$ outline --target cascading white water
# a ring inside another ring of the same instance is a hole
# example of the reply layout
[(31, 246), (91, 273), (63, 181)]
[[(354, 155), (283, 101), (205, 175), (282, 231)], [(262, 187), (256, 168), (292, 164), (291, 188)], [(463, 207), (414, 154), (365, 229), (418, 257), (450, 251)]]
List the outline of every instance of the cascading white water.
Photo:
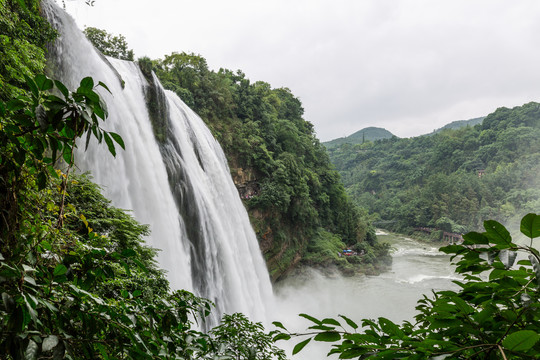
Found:
[[(54, 4), (45, 3), (44, 8), (51, 23), (58, 29), (60, 36), (55, 47), (51, 66), (52, 76), (58, 78), (71, 88), (75, 88), (82, 77), (89, 76), (108, 85), (112, 94), (101, 92), (109, 110), (109, 117), (103, 126), (106, 130), (120, 133), (126, 144), (126, 151), (119, 150), (116, 159), (109, 155), (105, 145), (91, 144), (87, 152), (78, 151), (76, 162), (81, 171), (90, 171), (95, 182), (103, 186), (105, 194), (118, 207), (132, 210), (136, 220), (150, 225), (152, 233), (147, 241), (152, 246), (161, 250), (158, 263), (167, 271), (172, 287), (190, 290), (215, 302), (218, 316), (222, 313), (243, 312), (254, 320), (265, 321), (269, 303), (273, 297), (269, 277), (253, 230), (233, 182), (222, 150), (200, 118), (173, 93), (163, 90), (155, 77), (145, 77), (135, 63), (113, 59), (106, 59), (99, 55), (78, 29), (72, 19)], [(156, 113), (149, 113), (147, 101), (160, 108)]]

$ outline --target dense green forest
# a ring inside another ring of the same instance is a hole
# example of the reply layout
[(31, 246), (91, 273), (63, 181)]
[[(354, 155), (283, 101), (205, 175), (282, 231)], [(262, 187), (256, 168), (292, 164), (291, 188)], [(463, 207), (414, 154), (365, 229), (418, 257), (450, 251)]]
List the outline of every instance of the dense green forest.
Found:
[[(485, 118), (481, 124), (454, 129), (447, 129), (431, 135), (400, 139), (394, 138), (354, 145), (346, 144), (329, 150), (331, 159), (342, 176), (348, 192), (357, 204), (368, 210), (380, 226), (399, 231), (409, 231), (417, 227), (429, 227), (461, 233), (481, 228), (483, 220), (490, 218), (506, 223), (518, 220), (524, 214), (538, 209), (540, 205), (539, 181), (537, 175), (540, 168), (540, 104), (529, 103), (512, 109), (500, 108)], [(439, 238), (440, 232), (433, 235)]]

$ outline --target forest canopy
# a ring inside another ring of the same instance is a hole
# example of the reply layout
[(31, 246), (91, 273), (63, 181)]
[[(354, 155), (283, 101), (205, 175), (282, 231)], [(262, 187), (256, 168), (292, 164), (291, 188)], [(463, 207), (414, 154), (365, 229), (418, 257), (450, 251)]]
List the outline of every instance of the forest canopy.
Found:
[(447, 129), (432, 135), (401, 139), (396, 137), (389, 139), (355, 145), (345, 144), (329, 150), (332, 161), (341, 175), (348, 192), (356, 204), (379, 217), (380, 225), (399, 231), (407, 231), (420, 227), (429, 227), (461, 233), (480, 229), (484, 220), (490, 218), (505, 223), (516, 223), (523, 214), (537, 210), (540, 206), (540, 195), (538, 175), (540, 168), (540, 104), (532, 102), (512, 109), (501, 108), (490, 114), (480, 124), (456, 129)]

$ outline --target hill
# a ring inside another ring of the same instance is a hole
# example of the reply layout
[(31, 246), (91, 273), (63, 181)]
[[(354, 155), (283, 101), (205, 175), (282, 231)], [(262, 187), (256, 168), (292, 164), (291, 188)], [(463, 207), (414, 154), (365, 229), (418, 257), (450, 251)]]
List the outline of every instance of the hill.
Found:
[(397, 138), (329, 149), (330, 157), (343, 178), (347, 191), (356, 203), (374, 215), (391, 230), (406, 231), (419, 227), (434, 227), (456, 232), (481, 229), (484, 220), (491, 218), (507, 224), (526, 213), (536, 211), (540, 206), (539, 181), (537, 175), (540, 170), (540, 107), (539, 103), (532, 102), (512, 109), (500, 108), (485, 118), (481, 124), (442, 131), (429, 136), (401, 139)]
[(390, 132), (384, 128), (372, 127), (368, 127), (360, 130), (349, 136), (335, 139), (327, 142), (323, 142), (323, 144), (327, 149), (334, 148), (343, 144), (348, 143), (353, 145), (357, 144), (361, 144), (366, 141), (373, 141), (392, 138), (394, 135)]
[(435, 130), (431, 133), (425, 135), (431, 135), (442, 132), (442, 131), (450, 129), (455, 130), (464, 127), (470, 126), (474, 126), (478, 124), (481, 124), (485, 117), (477, 117), (479, 118), (475, 118), (467, 120), (462, 120), (454, 121), (440, 128)]

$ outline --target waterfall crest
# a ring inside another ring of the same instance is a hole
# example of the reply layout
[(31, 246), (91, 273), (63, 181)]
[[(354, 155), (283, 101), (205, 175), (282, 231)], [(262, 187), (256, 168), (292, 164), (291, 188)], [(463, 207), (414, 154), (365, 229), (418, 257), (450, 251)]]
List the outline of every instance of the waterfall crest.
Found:
[[(142, 223), (150, 224), (151, 234), (147, 240), (148, 244), (161, 250), (158, 259), (160, 264), (167, 272), (172, 288), (189, 290), (216, 303), (216, 319), (223, 313), (242, 312), (257, 321), (265, 321), (269, 303), (273, 297), (268, 273), (255, 235), (232, 180), (223, 151), (201, 119), (172, 92), (164, 90), (154, 74), (145, 77), (136, 63), (102, 57), (77, 28), (72, 18), (51, 2), (44, 2), (44, 9), (50, 21), (61, 35), (51, 52), (51, 76), (62, 81), (73, 89), (83, 77), (90, 76), (106, 84), (112, 93), (101, 91), (109, 112), (108, 120), (102, 125), (106, 130), (119, 133), (125, 141), (127, 151), (117, 151), (117, 157), (113, 158), (104, 147), (91, 143), (87, 152), (77, 151), (76, 163), (81, 171), (90, 171), (95, 181), (104, 188), (105, 195), (111, 199), (116, 207), (132, 210), (135, 218)], [(150, 99), (152, 109), (151, 113), (147, 105)]]

